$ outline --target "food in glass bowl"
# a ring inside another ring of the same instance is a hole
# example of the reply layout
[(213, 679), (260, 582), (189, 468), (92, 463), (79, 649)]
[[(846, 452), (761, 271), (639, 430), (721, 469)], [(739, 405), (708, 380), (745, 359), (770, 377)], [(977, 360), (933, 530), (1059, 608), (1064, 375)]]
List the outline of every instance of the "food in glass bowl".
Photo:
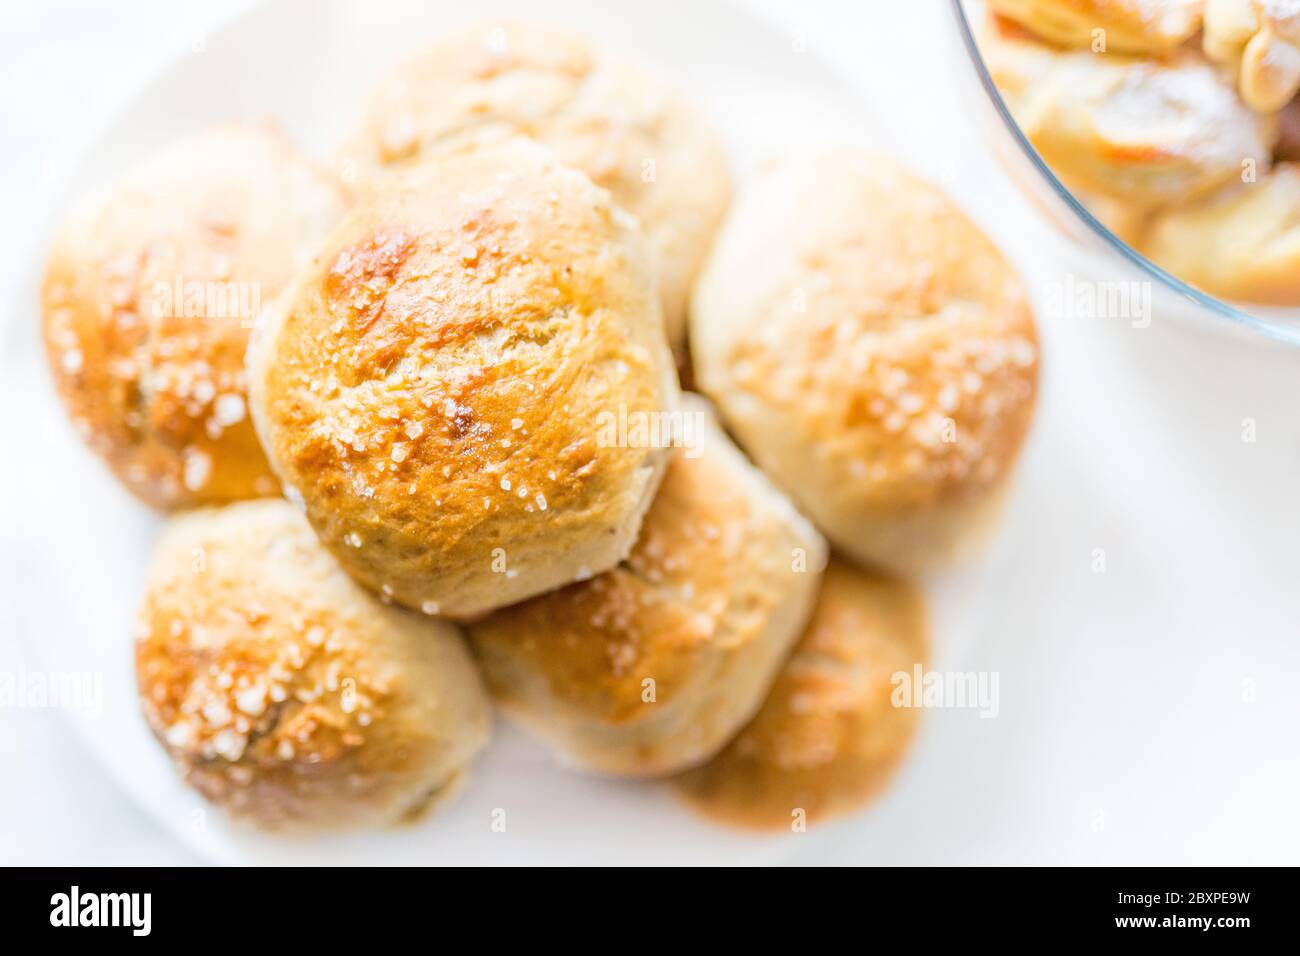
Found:
[(1217, 297), (1271, 306), (1300, 306), (1300, 165), (1300, 113), (1290, 75), (1291, 56), (1300, 72), (1300, 49), (1287, 41), (1300, 5), (1288, 0), (1224, 0), (988, 0), (980, 40), (984, 62), (1022, 132), (1066, 187), (1114, 234), (1173, 275)]

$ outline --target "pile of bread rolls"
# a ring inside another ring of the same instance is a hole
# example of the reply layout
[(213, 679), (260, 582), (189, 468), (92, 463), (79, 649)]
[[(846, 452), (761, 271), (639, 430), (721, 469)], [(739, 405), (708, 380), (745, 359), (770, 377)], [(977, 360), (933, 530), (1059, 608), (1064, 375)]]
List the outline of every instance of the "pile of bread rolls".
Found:
[(1293, 0), (987, 0), (989, 15), (982, 46), (991, 73), (1022, 130), (1058, 176), (1112, 232), (1172, 274), (1212, 294), (1232, 300), (1278, 306), (1300, 306), (1300, 18), (1300, 5)]
[[(376, 92), (328, 178), (272, 129), (248, 125), (214, 128), (162, 154), (80, 209), (55, 240), (44, 285), (44, 331), (55, 380), (76, 428), (136, 497), (171, 514), (159, 539), (136, 631), (137, 678), (145, 719), (188, 783), (235, 818), (268, 828), (367, 827), (414, 818), (450, 795), (489, 740), (493, 703), (577, 767), (602, 774), (663, 778), (703, 813), (744, 825), (779, 828), (852, 810), (882, 786), (912, 737), (916, 713), (891, 706), (891, 675), (923, 660), (927, 641), (922, 599), (904, 580), (970, 555), (998, 513), (1034, 408), (1038, 361), (1035, 324), (1020, 280), (995, 248), (945, 196), (887, 159), (848, 146), (769, 162), (730, 200), (729, 162), (701, 114), (655, 72), (575, 36), (535, 26), (491, 23), (442, 41), (401, 68)], [(681, 392), (679, 373), (707, 397)]]

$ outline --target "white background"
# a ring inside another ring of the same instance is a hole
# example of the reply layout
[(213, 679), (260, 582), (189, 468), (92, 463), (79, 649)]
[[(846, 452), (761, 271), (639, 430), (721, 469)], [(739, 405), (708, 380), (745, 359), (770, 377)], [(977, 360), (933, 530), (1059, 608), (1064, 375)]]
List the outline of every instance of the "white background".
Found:
[[(952, 714), (933, 715), (897, 784), (863, 821), (864, 840), (838, 848), (842, 859), (932, 862), (1300, 862), (1300, 768), (1300, 353), (1157, 316), (1145, 330), (1117, 320), (1043, 320), (1045, 356), (1043, 406), (1005, 529), (971, 586), (997, 590), (961, 666), (1000, 672), (1003, 714), (990, 722)], [(187, 5), (159, 0), (113, 4), (48, 0), (35, 4), (5, 3), (0, 31), (0, 302), (9, 304), (65, 165), (81, 143), (158, 66), (244, 2)], [(889, 36), (856, 3), (760, 1), (756, 5), (783, 21), (793, 38), (861, 80), (903, 138), (900, 151), (945, 185), (1008, 247), (1039, 292), (1078, 268), (1067, 247), (1041, 226), (996, 172), (952, 89), (970, 78), (949, 44), (935, 44), (934, 32), (948, 29), (939, 0), (913, 0), (927, 9)], [(0, 710), (0, 863), (198, 863), (119, 792), (55, 710)], [(22, 555), (6, 535), (0, 582), (0, 671), (29, 663), (40, 625), (19, 613)], [(8, 449), (4, 468), (39, 468), (39, 448)], [(836, 846), (810, 839), (792, 858), (836, 858)], [(7, 348), (29, 314), (5, 315), (0, 344)], [(1108, 555), (1104, 576), (1091, 570), (1098, 547)], [(1242, 442), (1244, 421), (1254, 422), (1256, 441)]]

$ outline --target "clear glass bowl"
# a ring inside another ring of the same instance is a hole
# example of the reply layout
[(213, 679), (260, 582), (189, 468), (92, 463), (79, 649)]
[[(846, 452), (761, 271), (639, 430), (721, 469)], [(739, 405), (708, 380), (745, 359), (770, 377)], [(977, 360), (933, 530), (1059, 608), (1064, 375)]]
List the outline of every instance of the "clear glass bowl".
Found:
[(1035, 206), (1091, 260), (1095, 275), (1115, 275), (1151, 282), (1165, 302), (1177, 301), (1176, 310), (1220, 325), (1226, 321), (1300, 347), (1300, 308), (1277, 308), (1227, 302), (1195, 288), (1150, 261), (1104, 226), (1056, 176), (1020, 129), (1002, 97), (981, 54), (977, 37), (979, 17), (984, 12), (980, 0), (950, 0), (962, 44), (969, 56), (983, 93), (974, 108), (982, 110), (1004, 167)]

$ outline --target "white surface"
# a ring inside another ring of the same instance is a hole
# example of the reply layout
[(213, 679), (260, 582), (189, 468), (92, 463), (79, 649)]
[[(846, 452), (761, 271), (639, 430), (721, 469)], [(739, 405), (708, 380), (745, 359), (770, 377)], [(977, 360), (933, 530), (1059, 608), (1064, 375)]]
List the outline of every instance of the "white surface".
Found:
[[(1300, 462), (1300, 354), (1155, 317), (1139, 330), (1120, 320), (1043, 320), (1046, 355), (1041, 412), (1006, 524), (990, 553), (973, 568), (937, 587), (936, 667), (1000, 672), (1000, 715), (983, 721), (972, 711), (928, 712), (914, 756), (883, 800), (854, 820), (784, 839), (754, 840), (703, 827), (651, 792), (556, 773), (542, 750), (504, 733), (476, 784), (448, 814), (434, 819), (447, 847), (486, 859), (687, 859), (704, 852), (738, 858), (885, 862), (1298, 862), (1300, 830), (1295, 817), (1300, 688), (1297, 467)], [(0, 670), (54, 660), (65, 670), (105, 665), (106, 714), (131, 704), (125, 667), (129, 645), (118, 616), (135, 601), (147, 524), (53, 415), (44, 368), (35, 357), (34, 314), (17, 310), (4, 329), (4, 431), (13, 452), (5, 474)], [(876, 129), (890, 128), (896, 151), (945, 185), (1006, 245), (1040, 292), (1079, 267), (1001, 178), (953, 86), (969, 79), (957, 51), (945, 42), (947, 5), (925, 0), (915, 4), (757, 4), (782, 21), (792, 48), (840, 62), (874, 105)], [(160, 3), (114, 11), (107, 22), (71, 3), (7, 9), (4, 99), (4, 135), (5, 303), (23, 280), (11, 267), (29, 259), (78, 138), (111, 111), (112, 101), (198, 31), (182, 12)], [(162, 795), (162, 824), (210, 846), (217, 820), (195, 833), (195, 800), (180, 796), (155, 751), (132, 752), (129, 737), (72, 713), (3, 709), (0, 722), (0, 862), (187, 862), (195, 859), (130, 805), (67, 728), (66, 716), (98, 732), (97, 755), (126, 754), (114, 767), (143, 795)], [(687, 32), (672, 54), (728, 62), (730, 38)], [(486, 813), (498, 805), (510, 813), (507, 834), (488, 834)], [(256, 85), (232, 80), (229, 96), (261, 103)], [(771, 136), (798, 136), (781, 125), (790, 107), (777, 104)], [(174, 122), (201, 123), (202, 109), (186, 109)], [(1091, 570), (1096, 548), (1106, 551), (1107, 573)], [(1257, 441), (1241, 441), (1244, 419), (1254, 419)], [(714, 69), (710, 97), (727, 93)], [(1243, 701), (1244, 681), (1254, 681), (1254, 702)], [(157, 101), (155, 108), (174, 115), (177, 102)]]

